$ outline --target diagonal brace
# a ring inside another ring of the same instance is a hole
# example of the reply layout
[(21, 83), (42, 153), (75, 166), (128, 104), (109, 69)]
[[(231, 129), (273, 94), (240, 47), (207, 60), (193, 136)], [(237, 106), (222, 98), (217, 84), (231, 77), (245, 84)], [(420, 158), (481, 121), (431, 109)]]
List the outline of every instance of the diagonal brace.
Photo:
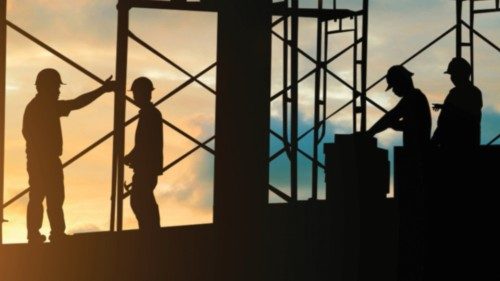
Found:
[[(147, 43), (138, 37), (133, 33), (129, 30), (129, 37), (148, 50), (181, 72), (190, 78), (193, 78), (194, 76), (190, 74), (190, 73), (180, 66), (167, 57)], [(194, 80), (194, 81), (210, 92), (216, 95), (216, 91), (201, 81), (197, 79)]]
[[(187, 152), (175, 160), (173, 161), (162, 169), (162, 173), (167, 171), (189, 156), (195, 152), (204, 145), (206, 145), (215, 139), (215, 136), (213, 136), (203, 142), (202, 145), (198, 145)], [(123, 196), (122, 200), (126, 198), (130, 195), (130, 191), (127, 191)], [(126, 185), (125, 186), (127, 190), (129, 188), (133, 185), (130, 183)]]

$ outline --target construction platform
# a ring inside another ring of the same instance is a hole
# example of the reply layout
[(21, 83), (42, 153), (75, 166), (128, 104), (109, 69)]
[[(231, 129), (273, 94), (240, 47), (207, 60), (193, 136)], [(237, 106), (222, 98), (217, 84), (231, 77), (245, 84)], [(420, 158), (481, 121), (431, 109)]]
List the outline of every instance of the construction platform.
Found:
[[(25, 244), (3, 245), (0, 251), (0, 280), (51, 280), (149, 280), (200, 281), (215, 280), (214, 262), (218, 252), (215, 236), (217, 229), (214, 224), (163, 228), (156, 237), (143, 235), (138, 231), (134, 231), (90, 233), (73, 235), (64, 243), (56, 244), (47, 243), (39, 246)], [(277, 204), (269, 205), (266, 233), (266, 240), (264, 244), (267, 278), (263, 280), (320, 280), (326, 276), (331, 276), (334, 249), (331, 237), (334, 227), (329, 214), (330, 210), (325, 200), (320, 202), (303, 202), (295, 204)], [(384, 261), (387, 265), (387, 270), (395, 272), (389, 261)], [(249, 263), (248, 270), (254, 270)], [(394, 233), (395, 229), (387, 231)], [(395, 253), (392, 247), (393, 259)]]
[[(395, 148), (395, 196), (400, 201), (413, 202), (421, 207), (420, 219), (425, 222), (425, 258), (423, 266), (426, 280), (454, 280), (458, 279), (473, 280), (500, 280), (500, 275), (498, 268), (500, 261), (498, 254), (500, 250), (500, 229), (498, 221), (500, 210), (500, 185), (498, 181), (498, 170), (500, 166), (500, 145), (489, 145), (467, 150), (458, 148), (448, 150), (430, 149), (424, 159), (425, 166), (419, 167), (412, 164), (408, 152), (401, 148)], [(416, 192), (420, 185), (423, 186), (423, 192)], [(409, 201), (410, 196), (418, 200)], [(419, 178), (418, 174), (423, 174), (423, 178)]]

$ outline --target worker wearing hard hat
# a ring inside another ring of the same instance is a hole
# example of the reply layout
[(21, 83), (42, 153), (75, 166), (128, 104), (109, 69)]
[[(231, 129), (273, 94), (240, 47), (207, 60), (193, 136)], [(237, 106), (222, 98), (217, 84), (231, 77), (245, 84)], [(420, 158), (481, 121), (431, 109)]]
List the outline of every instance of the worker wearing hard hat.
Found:
[(430, 140), (431, 128), (431, 117), (429, 104), (427, 98), (420, 90), (415, 88), (412, 79), (413, 74), (403, 66), (397, 65), (389, 69), (386, 77), (388, 85), (387, 90), (392, 89), (395, 95), (401, 98), (397, 105), (387, 113), (366, 132), (372, 136), (389, 128), (403, 132), (403, 145), (405, 149), (404, 159), (407, 176), (404, 187), (399, 185), (395, 192), (398, 204), (399, 221), (398, 280), (421, 280), (423, 275), (422, 266), (424, 259), (425, 237), (424, 222), (424, 195), (423, 176), (425, 152)]
[(47, 213), (51, 227), (50, 242), (57, 242), (65, 238), (65, 225), (63, 209), (64, 193), (64, 183), (63, 168), (60, 160), (63, 150), (63, 143), (60, 117), (68, 116), (71, 111), (85, 107), (103, 94), (114, 90), (114, 83), (109, 76), (102, 86), (93, 91), (82, 95), (72, 100), (59, 100), (60, 88), (63, 83), (60, 75), (56, 70), (48, 68), (39, 72), (36, 79), (37, 94), (28, 104), (24, 113), (22, 133), (26, 141), (27, 167), (30, 187), (27, 215), (28, 242), (37, 244), (43, 243), (47, 238), (39, 232), (42, 225), (43, 215), (43, 200), (47, 198)]
[(475, 147), (480, 145), (480, 134), (481, 110), (483, 105), (481, 92), (470, 80), (472, 69), (470, 64), (464, 58), (455, 58), (451, 60), (445, 73), (450, 75), (450, 78), (455, 87), (451, 89), (443, 104), (434, 104), (433, 110), (441, 110), (438, 120), (437, 127), (432, 138), (432, 143), (443, 148), (456, 148), (465, 149)]
[(401, 98), (398, 104), (388, 112), (366, 132), (367, 134), (374, 135), (389, 128), (403, 132), (403, 145), (407, 148), (417, 148), (421, 149), (427, 146), (430, 138), (431, 128), (431, 118), (429, 104), (425, 95), (420, 90), (415, 88), (412, 79), (413, 74), (403, 66), (397, 65), (391, 67), (388, 71), (386, 78), (388, 85), (386, 91), (392, 89), (395, 95)]
[(151, 80), (145, 77), (140, 77), (134, 80), (131, 89), (135, 103), (140, 107), (139, 118), (135, 136), (135, 145), (131, 152), (124, 159), (125, 164), (132, 168), (134, 172), (132, 183), (132, 187), (130, 201), (132, 209), (138, 221), (140, 229), (147, 232), (153, 232), (159, 230), (160, 226), (160, 220), (158, 207), (153, 192), (157, 184), (158, 178), (163, 172), (163, 119), (160, 111), (151, 102), (153, 87)]

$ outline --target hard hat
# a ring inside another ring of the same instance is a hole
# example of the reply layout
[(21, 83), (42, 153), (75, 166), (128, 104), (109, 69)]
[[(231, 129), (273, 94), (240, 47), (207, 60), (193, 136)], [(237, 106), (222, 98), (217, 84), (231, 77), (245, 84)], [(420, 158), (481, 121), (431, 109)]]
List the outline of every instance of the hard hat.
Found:
[(446, 71), (443, 73), (448, 74), (461, 74), (470, 75), (472, 72), (472, 68), (468, 61), (462, 58), (456, 57), (451, 60)]
[(46, 68), (39, 72), (36, 79), (35, 85), (48, 84), (54, 84), (56, 83), (60, 85), (65, 85), (62, 81), (60, 75), (57, 70), (50, 68)]
[(386, 78), (388, 85), (386, 91), (390, 90), (394, 85), (397, 81), (401, 81), (402, 79), (412, 77), (413, 73), (407, 70), (404, 66), (400, 65), (397, 65), (390, 67), (387, 73)]
[(133, 81), (130, 91), (138, 91), (142, 90), (146, 91), (150, 91), (154, 90), (153, 84), (151, 80), (145, 77), (140, 77), (136, 79)]

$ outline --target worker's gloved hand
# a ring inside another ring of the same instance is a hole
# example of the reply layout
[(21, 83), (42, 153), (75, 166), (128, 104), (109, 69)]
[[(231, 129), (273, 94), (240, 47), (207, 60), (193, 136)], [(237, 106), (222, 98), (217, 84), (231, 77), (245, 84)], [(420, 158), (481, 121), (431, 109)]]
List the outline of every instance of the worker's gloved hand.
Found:
[(104, 92), (110, 92), (115, 91), (116, 85), (116, 81), (112, 80), (111, 80), (113, 76), (110, 76), (105, 80), (100, 89)]
[(438, 111), (442, 109), (443, 108), (443, 104), (439, 104), (433, 103), (433, 107), (431, 108), (435, 111)]

